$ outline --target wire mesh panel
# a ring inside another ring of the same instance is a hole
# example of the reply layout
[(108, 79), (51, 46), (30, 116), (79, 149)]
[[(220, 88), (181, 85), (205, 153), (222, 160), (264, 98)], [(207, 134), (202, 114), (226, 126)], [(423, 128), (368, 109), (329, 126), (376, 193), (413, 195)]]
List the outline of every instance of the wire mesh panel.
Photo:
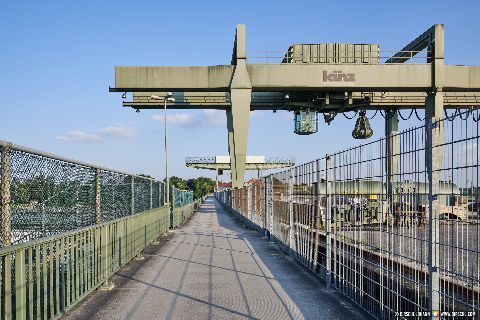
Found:
[(289, 171), (278, 173), (273, 175), (272, 192), (273, 206), (272, 210), (273, 230), (271, 230), (271, 234), (281, 242), (284, 246), (289, 246), (289, 235), (290, 225), (289, 221), (288, 200), (288, 187)]
[(194, 196), (192, 191), (184, 190), (180, 190), (173, 187), (172, 190), (173, 208), (172, 227), (175, 228), (183, 224), (190, 218), (194, 211)]
[(292, 210), (295, 233), (295, 237), (297, 252), (297, 257), (301, 263), (311, 268), (314, 257), (314, 243), (315, 239), (314, 232), (315, 226), (317, 222), (318, 208), (316, 184), (317, 186), (317, 173), (316, 160), (293, 168), (293, 182), (292, 199), (293, 203)]
[[(479, 126), (480, 112), (476, 111), (456, 112), (450, 116), (436, 122), (432, 127), (433, 153), (442, 156), (432, 161), (439, 161), (433, 176), (438, 178), (438, 184), (434, 190), (437, 195), (437, 200), (432, 205), (433, 213), (432, 232), (434, 244), (433, 261), (438, 267), (439, 285), (432, 288), (440, 297), (440, 310), (476, 312), (477, 317), (480, 313), (480, 271), (479, 264), (480, 254), (479, 250), (480, 238), (478, 181), (479, 183)], [(435, 140), (435, 135), (444, 138)]]
[(134, 177), (134, 212), (139, 212), (146, 211), (150, 209), (150, 200), (152, 195), (151, 192), (151, 188), (150, 179), (147, 179), (139, 177)]
[(45, 157), (13, 149), (10, 153), (10, 197), (11, 227), (11, 242), (14, 244), (89, 225), (95, 223), (95, 172), (92, 168)]
[(265, 188), (263, 180), (256, 180), (252, 185), (251, 198), (252, 196), (251, 203), (251, 208), (252, 222), (261, 228), (265, 227)]
[(409, 130), (393, 136), (337, 153), (332, 156), (333, 178), (332, 194), (333, 244), (334, 260), (333, 271), (335, 278), (334, 285), (376, 317), (395, 317), (399, 311), (419, 312), (427, 310), (427, 268), (426, 261), (428, 246), (425, 221), (426, 187), (424, 127)]
[[(334, 287), (341, 291), (376, 318), (429, 317), (436, 314), (476, 317), (480, 314), (480, 238), (479, 152), (478, 148), (480, 111), (469, 110), (463, 113), (457, 112), (440, 120), (427, 120), (426, 125), (412, 128), (377, 140), (329, 155), (324, 158), (266, 177), (262, 181), (265, 187), (263, 194), (266, 231), (288, 252)], [(254, 222), (258, 196), (255, 185), (248, 188), (217, 193), (217, 198), (231, 204), (234, 210)]]
[(2, 226), (1, 230), (2, 244), (6, 246), (44, 237), (102, 222), (111, 220), (156, 208), (164, 205), (164, 188), (163, 183), (151, 179), (100, 168), (0, 141), (0, 181)]
[(101, 170), (100, 177), (101, 198), (100, 202), (101, 206), (101, 221), (107, 221), (116, 219), (125, 216), (130, 215), (132, 211), (131, 205), (132, 189), (131, 191), (132, 180), (132, 176), (103, 170)]
[(153, 209), (161, 207), (163, 205), (162, 202), (161, 187), (161, 183), (159, 182), (152, 182), (152, 207)]

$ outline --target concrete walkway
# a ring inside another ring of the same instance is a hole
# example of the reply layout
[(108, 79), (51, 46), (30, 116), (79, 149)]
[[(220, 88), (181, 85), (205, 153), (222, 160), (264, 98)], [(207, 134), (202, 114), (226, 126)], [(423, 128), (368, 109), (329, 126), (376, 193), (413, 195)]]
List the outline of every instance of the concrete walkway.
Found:
[(110, 291), (96, 291), (66, 314), (63, 318), (68, 319), (248, 319), (365, 319), (364, 314), (337, 293), (325, 291), (318, 279), (289, 259), (280, 249), (262, 239), (257, 232), (246, 229), (236, 223), (224, 208), (214, 198), (209, 198), (187, 225), (162, 238), (160, 244), (147, 247), (144, 251), (145, 260), (141, 261), (133, 261), (118, 271), (112, 278), (115, 287)]

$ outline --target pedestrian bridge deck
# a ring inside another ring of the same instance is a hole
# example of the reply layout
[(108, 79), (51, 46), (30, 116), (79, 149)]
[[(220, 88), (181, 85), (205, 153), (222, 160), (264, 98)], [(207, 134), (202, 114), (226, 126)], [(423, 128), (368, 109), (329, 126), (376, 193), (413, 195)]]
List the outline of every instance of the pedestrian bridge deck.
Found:
[(67, 319), (269, 319), (362, 319), (364, 314), (337, 293), (325, 291), (320, 281), (313, 275), (288, 258), (280, 249), (261, 238), (256, 231), (249, 230), (237, 224), (223, 207), (213, 198), (208, 198), (188, 224), (160, 239), (160, 244), (147, 247), (143, 252), (145, 259), (131, 262), (119, 270), (111, 279), (115, 286), (111, 291), (96, 291), (63, 316)]

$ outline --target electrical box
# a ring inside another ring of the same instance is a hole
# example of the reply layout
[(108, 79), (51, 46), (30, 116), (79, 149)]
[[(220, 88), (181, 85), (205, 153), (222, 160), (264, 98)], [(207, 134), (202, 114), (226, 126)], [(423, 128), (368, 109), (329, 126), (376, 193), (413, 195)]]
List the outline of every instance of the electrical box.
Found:
[(317, 112), (308, 110), (299, 110), (294, 112), (294, 133), (301, 135), (307, 135), (315, 133), (318, 131), (318, 125)]

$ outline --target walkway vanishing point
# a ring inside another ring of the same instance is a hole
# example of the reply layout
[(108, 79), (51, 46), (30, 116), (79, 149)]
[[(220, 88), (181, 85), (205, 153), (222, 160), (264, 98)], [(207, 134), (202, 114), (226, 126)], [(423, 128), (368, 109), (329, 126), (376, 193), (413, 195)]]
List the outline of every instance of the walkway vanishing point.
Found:
[(63, 319), (274, 319), (364, 319), (363, 312), (345, 299), (338, 292), (326, 291), (320, 280), (287, 257), (283, 251), (261, 238), (257, 232), (243, 227), (233, 220), (231, 215), (211, 196), (200, 208), (187, 225), (160, 239), (160, 245), (149, 245), (143, 252), (144, 260), (131, 262), (119, 270), (111, 279), (115, 286), (111, 291), (96, 291), (64, 315)]

